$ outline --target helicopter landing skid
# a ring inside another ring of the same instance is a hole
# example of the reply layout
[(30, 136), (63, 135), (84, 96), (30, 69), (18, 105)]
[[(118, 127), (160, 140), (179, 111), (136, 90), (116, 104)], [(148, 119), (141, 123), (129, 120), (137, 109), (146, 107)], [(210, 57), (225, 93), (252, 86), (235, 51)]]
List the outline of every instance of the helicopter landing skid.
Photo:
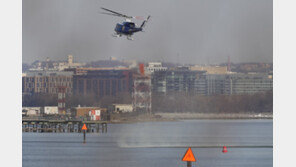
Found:
[(131, 36), (127, 36), (127, 39), (133, 41), (134, 40)]
[(121, 35), (119, 34), (112, 34), (113, 37), (121, 37)]

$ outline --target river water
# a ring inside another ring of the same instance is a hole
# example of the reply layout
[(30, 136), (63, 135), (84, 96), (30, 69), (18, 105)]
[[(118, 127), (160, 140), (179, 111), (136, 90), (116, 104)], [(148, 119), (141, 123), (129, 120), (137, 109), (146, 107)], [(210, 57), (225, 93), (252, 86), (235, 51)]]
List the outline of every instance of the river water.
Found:
[[(185, 120), (187, 121), (165, 122), (153, 122), (122, 124), (108, 124), (108, 132), (99, 134), (95, 133), (86, 133), (86, 143), (83, 144), (83, 133), (22, 133), (22, 159), (23, 167), (118, 167), (177, 167), (186, 166), (186, 162), (182, 162), (181, 160), (188, 147), (192, 147), (192, 150), (198, 162), (193, 162), (192, 166), (205, 167), (273, 167), (273, 124), (272, 120)], [(230, 146), (227, 153), (222, 153), (222, 145)]]

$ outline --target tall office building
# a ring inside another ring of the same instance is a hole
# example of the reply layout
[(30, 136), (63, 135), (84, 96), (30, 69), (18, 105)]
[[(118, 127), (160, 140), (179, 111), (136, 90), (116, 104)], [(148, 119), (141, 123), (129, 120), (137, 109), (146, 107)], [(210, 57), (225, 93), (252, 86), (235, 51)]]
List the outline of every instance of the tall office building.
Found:
[(269, 91), (273, 89), (273, 84), (272, 75), (265, 73), (260, 73), (246, 74), (240, 73), (218, 74), (208, 74), (203, 71), (189, 71), (183, 70), (179, 71), (175, 70), (173, 71), (161, 71), (155, 72), (152, 76), (152, 88), (153, 92), (161, 93), (178, 92), (188, 92), (201, 95), (215, 95), (248, 94), (253, 94), (255, 93)]
[(172, 70), (168, 71), (155, 71), (153, 75), (152, 76), (152, 90), (155, 92), (163, 93), (174, 92), (195, 92), (195, 89), (197, 89), (195, 85), (196, 84), (198, 79), (201, 78), (204, 71), (200, 71), (180, 70)]

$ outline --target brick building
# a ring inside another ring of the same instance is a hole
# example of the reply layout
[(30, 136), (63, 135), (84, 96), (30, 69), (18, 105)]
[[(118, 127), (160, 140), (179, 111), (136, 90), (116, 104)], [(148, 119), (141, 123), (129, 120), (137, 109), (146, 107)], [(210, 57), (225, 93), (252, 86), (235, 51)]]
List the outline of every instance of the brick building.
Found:
[(68, 72), (62, 71), (30, 71), (32, 72), (27, 72), (26, 75), (23, 75), (22, 80), (22, 93), (25, 94), (44, 93), (53, 94), (57, 94), (58, 92), (58, 87), (61, 86), (65, 87), (65, 90), (66, 94), (72, 93), (73, 72), (67, 71)]
[(132, 71), (130, 70), (98, 70), (100, 69), (94, 70), (88, 70), (86, 69), (82, 74), (80, 73), (76, 75), (73, 76), (73, 91), (74, 95), (82, 95), (93, 94), (93, 95), (101, 97), (106, 96), (114, 96), (118, 94), (118, 93), (125, 92), (131, 93), (132, 89)]

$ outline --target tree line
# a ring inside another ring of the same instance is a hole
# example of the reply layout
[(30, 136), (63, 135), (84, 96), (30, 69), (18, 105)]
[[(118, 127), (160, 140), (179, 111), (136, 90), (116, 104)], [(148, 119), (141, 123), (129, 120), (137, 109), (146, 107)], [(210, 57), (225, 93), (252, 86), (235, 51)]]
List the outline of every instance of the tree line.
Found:
[(247, 112), (250, 113), (273, 112), (273, 92), (271, 91), (266, 92), (258, 93), (250, 95), (214, 95), (208, 96), (196, 95), (188, 93), (176, 92), (165, 95), (158, 94), (154, 94), (152, 100), (152, 112), (185, 112), (208, 113), (243, 113)]
[[(167, 94), (162, 94), (152, 93), (152, 112), (185, 112), (208, 113), (241, 113), (248, 112), (250, 113), (273, 112), (273, 91), (267, 91), (269, 92), (258, 93), (250, 95), (213, 95), (209, 96), (180, 92), (175, 92)], [(132, 104), (132, 98), (130, 93), (123, 93), (116, 96), (109, 96), (99, 97), (91, 94), (82, 96), (68, 95), (66, 97), (66, 108), (76, 107), (79, 105), (83, 107), (84, 106), (103, 107), (107, 108), (109, 105), (117, 103), (118, 104)], [(36, 107), (53, 106), (57, 106), (57, 94), (34, 94), (32, 95), (23, 95), (22, 101), (22, 105), (28, 107)]]
[[(81, 95), (72, 95), (70, 94), (66, 95), (66, 108), (69, 108), (76, 107), (79, 105), (82, 107), (90, 107), (88, 106), (95, 107), (103, 107), (107, 108), (110, 104), (131, 104), (132, 102), (132, 98), (130, 94), (128, 93), (121, 93), (115, 96), (106, 96), (100, 97), (93, 94)], [(53, 106), (57, 106), (58, 104), (58, 95), (56, 94), (34, 93), (36, 94), (24, 95), (23, 94), (22, 101), (22, 106), (25, 107), (36, 107)]]

